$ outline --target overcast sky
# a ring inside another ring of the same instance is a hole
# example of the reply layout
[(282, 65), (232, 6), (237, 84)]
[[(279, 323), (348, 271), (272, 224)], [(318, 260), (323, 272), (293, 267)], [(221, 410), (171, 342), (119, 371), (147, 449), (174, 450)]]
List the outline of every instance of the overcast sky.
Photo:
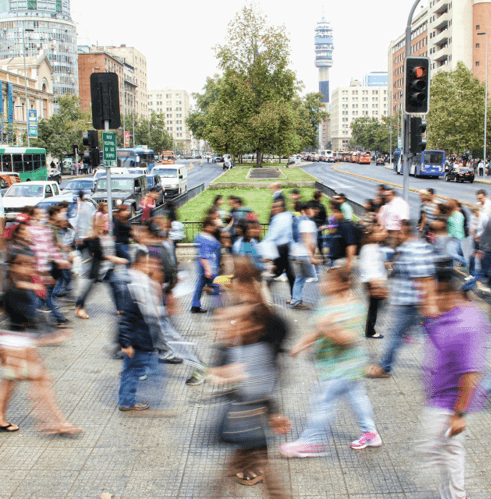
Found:
[[(190, 92), (200, 92), (207, 76), (212, 76), (216, 71), (216, 62), (213, 46), (224, 42), (228, 24), (245, 4), (244, 0), (184, 0), (169, 2), (154, 0), (119, 0), (115, 2), (100, 0), (71, 0), (72, 19), (78, 24), (79, 42), (87, 39), (94, 44), (135, 46), (147, 56), (149, 89), (168, 87), (182, 88)], [(330, 21), (334, 31), (334, 44), (333, 65), (330, 76), (331, 92), (339, 86), (348, 85), (351, 78), (362, 79), (367, 72), (378, 70), (387, 70), (387, 53), (389, 42), (404, 32), (412, 0), (343, 0), (339, 1), (305, 0), (294, 2), (280, 2), (276, 0), (258, 0), (254, 3), (267, 15), (270, 24), (284, 25), (291, 42), (291, 66), (305, 86), (305, 92), (318, 91), (318, 77), (314, 62), (314, 29), (324, 10), (326, 20)], [(426, 5), (428, 0), (421, 0), (420, 5)]]

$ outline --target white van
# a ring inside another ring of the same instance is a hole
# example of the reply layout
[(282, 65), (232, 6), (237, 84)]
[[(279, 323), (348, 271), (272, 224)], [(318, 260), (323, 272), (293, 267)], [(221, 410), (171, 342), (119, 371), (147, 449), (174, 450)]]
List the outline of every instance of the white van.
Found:
[(156, 165), (152, 170), (152, 174), (159, 175), (161, 184), (164, 191), (165, 197), (174, 197), (186, 192), (188, 188), (187, 183), (187, 166), (183, 164), (173, 164), (169, 165)]

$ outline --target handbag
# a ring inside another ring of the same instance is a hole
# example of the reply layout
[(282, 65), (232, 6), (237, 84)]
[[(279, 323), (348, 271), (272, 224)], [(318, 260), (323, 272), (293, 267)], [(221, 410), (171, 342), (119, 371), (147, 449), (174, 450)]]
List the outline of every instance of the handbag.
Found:
[(381, 299), (385, 299), (388, 298), (389, 292), (387, 288), (383, 283), (384, 283), (384, 281), (378, 280), (373, 280), (368, 283), (370, 297)]
[(43, 364), (38, 354), (38, 350), (28, 338), (22, 336), (8, 335), (3, 335), (0, 344), (0, 363), (3, 372), (2, 377), (8, 380), (24, 380), (33, 381), (41, 378), (44, 371)]

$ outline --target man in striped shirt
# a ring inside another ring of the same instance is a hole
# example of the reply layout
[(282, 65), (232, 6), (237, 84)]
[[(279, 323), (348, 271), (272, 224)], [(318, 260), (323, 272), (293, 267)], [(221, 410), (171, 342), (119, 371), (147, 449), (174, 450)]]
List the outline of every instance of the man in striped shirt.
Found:
[(427, 188), (425, 192), (423, 200), (422, 217), (419, 232), (422, 237), (426, 236), (429, 230), (431, 223), (436, 219), (437, 204), (435, 201), (435, 192), (433, 188)]

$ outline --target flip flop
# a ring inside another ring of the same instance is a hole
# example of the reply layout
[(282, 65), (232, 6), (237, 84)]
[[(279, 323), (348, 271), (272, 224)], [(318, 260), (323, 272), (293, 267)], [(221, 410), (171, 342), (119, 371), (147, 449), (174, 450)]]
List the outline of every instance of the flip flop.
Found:
[(83, 319), (88, 319), (90, 318), (88, 314), (84, 312), (76, 311), (75, 314), (76, 317)]
[(13, 425), (10, 423), (9, 423), (5, 426), (0, 426), (0, 432), (14, 432), (19, 430), (19, 428), (17, 425)]
[[(264, 480), (264, 472), (258, 468), (258, 474), (254, 471), (250, 470), (245, 472), (240, 472), (236, 474), (236, 481), (241, 484), (248, 486), (252, 486)], [(243, 478), (238, 477), (239, 473), (242, 473)]]

